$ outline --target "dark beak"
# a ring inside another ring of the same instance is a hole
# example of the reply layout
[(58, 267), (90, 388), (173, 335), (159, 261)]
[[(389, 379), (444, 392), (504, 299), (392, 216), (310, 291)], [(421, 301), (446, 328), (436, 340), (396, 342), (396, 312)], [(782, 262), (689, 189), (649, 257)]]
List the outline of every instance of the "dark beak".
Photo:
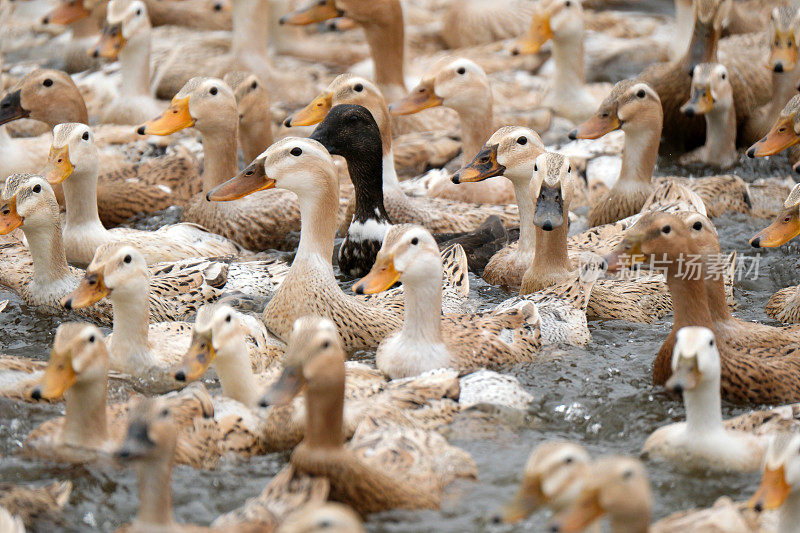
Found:
[(30, 112), (24, 109), (21, 104), (21, 89), (15, 91), (9, 92), (0, 100), (0, 125), (22, 118), (27, 118), (30, 114)]

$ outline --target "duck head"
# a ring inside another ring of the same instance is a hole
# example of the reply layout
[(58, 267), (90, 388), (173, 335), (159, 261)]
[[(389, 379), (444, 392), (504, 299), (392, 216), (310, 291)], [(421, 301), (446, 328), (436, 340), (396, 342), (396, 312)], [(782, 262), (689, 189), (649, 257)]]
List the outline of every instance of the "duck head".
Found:
[(667, 381), (665, 386), (668, 390), (677, 394), (693, 391), (705, 383), (718, 383), (720, 371), (720, 358), (714, 334), (710, 329), (703, 327), (682, 327), (677, 333), (671, 364), (672, 375)]
[(124, 461), (135, 461), (143, 463), (171, 463), (174, 456), (178, 430), (167, 402), (161, 398), (146, 398), (137, 402), (130, 412), (127, 431), (124, 441), (114, 454), (115, 458)]
[(223, 81), (232, 89), (238, 109), (240, 126), (249, 126), (256, 122), (262, 122), (264, 111), (269, 115), (270, 99), (266, 87), (256, 74), (240, 71), (233, 71), (225, 74)]
[(780, 508), (800, 486), (800, 435), (792, 432), (781, 432), (774, 435), (770, 441), (766, 454), (761, 484), (748, 503), (748, 507), (752, 508), (759, 512)]
[(131, 41), (149, 37), (151, 26), (146, 6), (141, 0), (111, 0), (108, 4), (106, 20), (101, 36), (98, 42), (87, 51), (93, 57), (101, 57), (112, 60), (116, 60), (120, 52)]
[(568, 214), (573, 192), (572, 166), (568, 158), (560, 153), (546, 152), (537, 157), (534, 164), (533, 175), (530, 182), (530, 192), (535, 204), (534, 219), (534, 224), (545, 231), (551, 231), (568, 223)]
[(59, 398), (71, 387), (106, 379), (109, 367), (109, 356), (102, 332), (95, 326), (84, 323), (66, 323), (58, 326), (48, 365), (40, 382), (32, 391), (31, 395), (34, 400)]
[(769, 69), (777, 73), (794, 71), (798, 58), (798, 32), (800, 32), (800, 9), (787, 5), (774, 7), (771, 13), (769, 26), (770, 46), (770, 54), (767, 65)]
[(649, 131), (653, 128), (653, 124), (658, 124), (659, 130), (663, 119), (663, 113), (660, 99), (655, 91), (646, 83), (632, 79), (619, 81), (613, 88), (611, 92), (601, 104), (596, 114), (569, 133), (569, 139), (597, 139), (616, 129), (622, 129), (627, 133), (634, 133), (645, 130)]
[(390, 105), (389, 110), (394, 115), (404, 115), (413, 114), (432, 107), (445, 106), (456, 110), (470, 108), (477, 102), (491, 102), (492, 98), (491, 90), (487, 76), (481, 67), (472, 61), (464, 58), (445, 57), (434, 64), (424, 76), (418, 85), (403, 99)]
[(31, 72), (21, 79), (16, 85), (9, 89), (0, 101), (0, 125), (22, 118), (29, 118), (42, 121), (53, 127), (58, 124), (66, 122), (88, 122), (88, 117), (84, 101), (76, 85), (66, 73), (60, 71), (48, 69), (38, 69)]
[(545, 43), (555, 36), (565, 39), (572, 38), (582, 39), (583, 33), (583, 13), (581, 0), (546, 0), (537, 3), (530, 26), (524, 36), (514, 42), (509, 49), (513, 55), (527, 55), (537, 53)]
[(609, 271), (614, 271), (622, 267), (650, 260), (666, 261), (668, 266), (675, 264), (681, 254), (692, 253), (696, 250), (683, 220), (674, 214), (662, 212), (653, 212), (642, 215), (636, 223), (626, 231), (625, 236), (619, 246), (605, 258)]
[(225, 353), (225, 347), (243, 335), (241, 324), (237, 314), (230, 306), (223, 304), (209, 304), (201, 307), (198, 311), (193, 330), (191, 344), (174, 376), (177, 381), (191, 382), (200, 378), (214, 361), (219, 353)]
[(768, 226), (755, 235), (750, 241), (751, 246), (758, 248), (761, 247), (768, 248), (781, 246), (795, 237), (800, 234), (800, 184), (796, 184), (787, 197), (781, 210), (775, 220)]
[(31, 174), (13, 174), (6, 179), (0, 207), (0, 235), (5, 235), (17, 228), (22, 227), (24, 231), (34, 231), (44, 228), (49, 228), (58, 223), (59, 210), (55, 195), (47, 180), (40, 176)]
[(546, 150), (539, 134), (528, 128), (517, 126), (507, 126), (501, 128), (494, 133), (471, 162), (462, 168), (451, 177), (453, 183), (461, 183), (478, 182), (495, 176), (504, 175), (513, 182), (520, 181), (524, 185), (530, 182), (536, 158)]
[(139, 295), (149, 284), (149, 271), (145, 260), (141, 253), (133, 246), (122, 243), (110, 243), (99, 246), (92, 260), (87, 269), (84, 277), (76, 289), (62, 299), (62, 305), (67, 309), (84, 308), (92, 305), (104, 298), (112, 296), (122, 298)]
[(385, 237), (375, 263), (367, 276), (358, 281), (352, 288), (358, 294), (372, 294), (384, 291), (392, 287), (397, 281), (401, 280), (406, 283), (424, 282), (441, 276), (441, 258), (437, 244), (430, 233), (424, 227), (409, 224), (391, 226)]
[(97, 171), (99, 165), (97, 148), (94, 143), (94, 136), (91, 130), (87, 125), (80, 123), (64, 123), (56, 126), (53, 130), (53, 140), (48, 157), (48, 161), (43, 173), (50, 184), (58, 184), (63, 182), (75, 172)]
[(42, 18), (42, 24), (68, 25), (83, 19), (91, 15), (93, 7), (89, 4), (97, 4), (93, 1), (79, 0), (61, 0), (56, 7)]
[(149, 121), (137, 128), (137, 132), (141, 135), (169, 135), (185, 128), (195, 126), (201, 133), (210, 132), (230, 132), (234, 136), (237, 127), (238, 111), (235, 97), (230, 87), (218, 78), (202, 77), (196, 77), (189, 80), (173, 98), (169, 106), (160, 117)]
[(784, 107), (775, 123), (765, 137), (758, 141), (749, 148), (746, 153), (750, 158), (768, 156), (776, 154), (800, 142), (800, 118), (797, 113), (800, 108), (800, 95), (794, 95)]
[(377, 173), (380, 178), (381, 167), (382, 147), (380, 131), (371, 113), (364, 106), (349, 104), (341, 104), (333, 107), (309, 138), (317, 141), (325, 147), (331, 155), (338, 155), (344, 157), (347, 161), (352, 175), (359, 167), (370, 163), (377, 164)]
[(698, 63), (717, 62), (717, 48), (723, 29), (727, 26), (733, 4), (733, 0), (694, 0), (694, 6), (695, 26), (690, 46), (685, 59), (686, 72), (690, 74)]
[(730, 83), (728, 71), (725, 66), (715, 63), (701, 63), (694, 68), (692, 79), (690, 100), (681, 107), (681, 111), (688, 116), (703, 115), (710, 113), (715, 109), (730, 109), (733, 104), (733, 90)]
[(360, 517), (350, 508), (340, 503), (328, 503), (312, 509), (304, 508), (288, 516), (277, 529), (277, 533), (366, 533)]

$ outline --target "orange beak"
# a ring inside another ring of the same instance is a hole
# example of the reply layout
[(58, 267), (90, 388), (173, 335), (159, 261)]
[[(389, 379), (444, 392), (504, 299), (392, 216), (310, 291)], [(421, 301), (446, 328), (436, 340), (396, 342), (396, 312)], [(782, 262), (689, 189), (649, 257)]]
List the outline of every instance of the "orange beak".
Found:
[(46, 24), (67, 25), (88, 17), (91, 13), (84, 5), (82, 0), (70, 0), (72, 1), (62, 3), (43, 18), (42, 22)]
[(413, 114), (429, 108), (436, 107), (442, 105), (443, 99), (437, 96), (434, 89), (434, 81), (431, 80), (422, 82), (403, 99), (390, 105), (389, 110), (394, 115), (404, 115)]
[(796, 144), (800, 141), (800, 137), (795, 133), (793, 124), (794, 120), (793, 116), (779, 118), (772, 128), (765, 137), (754, 144), (748, 149), (747, 154), (750, 157), (763, 157), (776, 154)]
[(0, 206), (0, 235), (5, 235), (22, 225), (24, 220), (18, 213), (16, 207), (16, 196), (14, 196), (4, 205)]
[(61, 303), (67, 309), (71, 309), (84, 308), (93, 305), (112, 292), (105, 285), (102, 271), (91, 273), (87, 272), (79, 285), (74, 291), (63, 298)]
[[(203, 375), (215, 358), (216, 354), (212, 343), (211, 332), (205, 333), (198, 333), (196, 330), (193, 334), (191, 344), (183, 359), (179, 370), (183, 375), (182, 381), (190, 382), (198, 379)], [(176, 372), (177, 377), (180, 372)]]
[(750, 241), (751, 246), (769, 248), (781, 246), (798, 235), (800, 235), (800, 212), (799, 214), (797, 205), (784, 209), (778, 216), (774, 222), (754, 236)]
[(601, 114), (597, 114), (581, 124), (568, 135), (572, 139), (597, 139), (608, 133), (617, 129), (621, 126), (616, 113), (612, 114), (608, 113), (606, 117)]
[(189, 96), (178, 98), (177, 96), (172, 99), (171, 104), (160, 117), (150, 121), (139, 127), (137, 131), (142, 135), (149, 134), (162, 136), (171, 134), (194, 125), (196, 121), (191, 115), (189, 108)]
[(501, 175), (507, 169), (497, 161), (499, 144), (485, 145), (481, 150), (469, 164), (459, 170), (451, 179), (454, 184), (463, 183), (478, 182), (493, 177)]
[(125, 47), (126, 41), (122, 34), (122, 28), (121, 24), (105, 25), (102, 34), (97, 44), (90, 48), (88, 52), (90, 56), (96, 57), (100, 57), (112, 60), (117, 60), (120, 51)]
[(748, 507), (760, 510), (769, 510), (779, 508), (786, 500), (791, 492), (792, 488), (785, 480), (785, 470), (783, 464), (775, 469), (765, 468), (760, 486), (748, 503)]
[(74, 168), (69, 158), (69, 148), (67, 144), (62, 147), (58, 148), (51, 146), (47, 164), (42, 173), (50, 184), (60, 184), (73, 173)]
[(550, 13), (546, 12), (536, 12), (533, 17), (531, 24), (525, 35), (514, 42), (511, 46), (510, 50), (513, 55), (531, 55), (537, 53), (545, 43), (553, 37), (553, 33), (550, 23)]
[(353, 286), (353, 291), (359, 294), (373, 294), (381, 292), (391, 288), (399, 279), (402, 274), (395, 269), (393, 259), (393, 255), (379, 252), (374, 265), (368, 274)]
[(275, 180), (268, 177), (265, 172), (263, 163), (260, 159), (256, 159), (246, 168), (233, 178), (219, 185), (207, 193), (206, 198), (209, 201), (229, 201), (236, 200), (258, 191), (274, 188), (275, 184)]
[(55, 399), (61, 397), (76, 381), (76, 374), (72, 366), (70, 358), (68, 354), (62, 354), (52, 350), (50, 360), (40, 383), (35, 388), (32, 396), (36, 399)]
[(798, 57), (797, 46), (793, 32), (783, 33), (777, 30), (772, 44), (768, 64), (768, 68), (776, 72), (786, 72), (794, 70)]
[(325, 118), (332, 107), (332, 102), (333, 92), (323, 92), (304, 108), (285, 121), (286, 127), (303, 126), (308, 126), (317, 124)]
[(555, 517), (552, 523), (553, 527), (558, 526), (559, 533), (577, 533), (582, 531), (602, 516), (605, 512), (602, 508), (599, 501), (599, 493), (596, 489), (590, 490), (585, 489), (578, 498), (576, 502), (568, 509)]
[(336, 7), (334, 0), (320, 0), (307, 7), (290, 13), (280, 18), (279, 22), (282, 26), (284, 24), (295, 25), (307, 25), (322, 22), (334, 18), (341, 17), (344, 13)]
[(684, 104), (680, 109), (684, 114), (697, 115), (703, 115), (709, 113), (713, 108), (714, 100), (711, 94), (710, 88), (706, 86), (707, 87), (692, 87), (692, 93), (689, 101)]

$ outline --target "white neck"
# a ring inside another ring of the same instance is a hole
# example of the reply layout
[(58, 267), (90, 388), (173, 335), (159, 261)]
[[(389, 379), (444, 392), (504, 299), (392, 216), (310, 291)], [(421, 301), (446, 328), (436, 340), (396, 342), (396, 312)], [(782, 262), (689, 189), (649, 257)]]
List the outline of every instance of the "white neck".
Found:
[(554, 35), (552, 48), (555, 67), (553, 91), (559, 94), (573, 94), (578, 88), (582, 89), (585, 84), (583, 36), (562, 36)]
[(149, 343), (149, 277), (138, 282), (136, 287), (130, 287), (115, 289), (110, 296), (113, 308), (113, 333), (110, 343), (110, 349), (113, 368), (136, 374), (140, 373), (156, 365), (156, 359)]
[(258, 385), (252, 372), (245, 339), (242, 335), (238, 335), (235, 339), (218, 351), (214, 364), (221, 383), (223, 395), (238, 401), (250, 407), (254, 407), (259, 399)]
[(706, 141), (705, 145), (711, 161), (719, 161), (731, 157), (735, 158), (736, 150), (736, 140), (737, 128), (735, 110), (732, 101), (729, 106), (715, 106), (710, 112), (705, 115), (706, 125)]
[(694, 390), (684, 391), (683, 396), (686, 413), (687, 432), (701, 436), (719, 432), (723, 430), (720, 394), (720, 382), (718, 378), (709, 382), (700, 383)]
[(400, 187), (395, 167), (394, 160), (393, 150), (390, 148), (388, 152), (383, 155), (382, 162), (382, 170), (383, 168), (382, 177), (383, 187), (384, 191), (391, 189), (399, 189)]
[(336, 215), (338, 208), (338, 187), (335, 176), (329, 170), (323, 170), (329, 174), (322, 187), (297, 196), (301, 215), (301, 234), (295, 261), (313, 259), (319, 257), (333, 269), (331, 265), (336, 227)]
[(800, 65), (796, 65), (793, 71), (778, 73), (773, 71), (772, 78), (772, 83), (773, 91), (771, 100), (768, 108), (766, 120), (768, 129), (779, 116), (785, 104), (797, 93), (797, 86), (800, 70)]
[(33, 227), (23, 224), (22, 228), (28, 241), (28, 245), (34, 264), (34, 284), (45, 286), (63, 280), (71, 275), (66, 259), (61, 227), (58, 215), (53, 214), (54, 218), (51, 224), (39, 225)]
[(266, 0), (234, 0), (232, 14), (232, 51), (235, 59), (243, 61), (247, 64), (246, 56), (266, 57), (269, 38), (269, 7)]
[[(157, 461), (149, 460), (138, 465), (139, 509), (134, 524), (141, 526), (141, 531), (153, 530), (152, 526), (162, 526), (174, 524), (172, 505), (171, 485), (170, 481), (172, 465), (172, 454), (168, 454), (166, 459), (162, 459)], [(159, 531), (160, 527), (154, 530)]]
[(107, 379), (104, 377), (84, 384), (76, 383), (65, 393), (65, 413), (64, 424), (61, 431), (61, 441), (66, 444), (82, 447), (93, 448), (100, 448), (109, 438), (107, 428), (106, 409)]
[(401, 335), (406, 339), (419, 344), (435, 344), (443, 342), (441, 330), (442, 288), (442, 271), (441, 262), (436, 272), (431, 271), (430, 275), (423, 278), (419, 277), (412, 280), (403, 279), (405, 298), (404, 324)]
[(535, 229), (533, 220), (534, 214), (534, 206), (529, 189), (530, 175), (527, 179), (516, 178), (511, 180), (514, 187), (515, 194), (519, 210), (520, 226), (520, 232), (518, 246), (519, 252), (526, 253), (533, 253), (535, 246)]
[(149, 29), (129, 40), (119, 54), (122, 81), (120, 87), (120, 95), (124, 97), (137, 97), (144, 96), (148, 97), (152, 95), (150, 87), (150, 33)]
[(777, 533), (798, 533), (800, 530), (800, 491), (792, 490), (789, 496), (780, 508)]
[(676, 21), (675, 22), (675, 38), (672, 43), (671, 48), (671, 59), (677, 60), (683, 57), (686, 53), (690, 44), (694, 30), (694, 12), (692, 0), (675, 0)]
[(487, 139), (491, 136), (494, 123), (493, 116), (493, 101), (490, 88), (486, 97), (472, 105), (455, 109), (459, 114), (462, 137), (462, 160), (463, 164), (470, 162), (479, 152)]
[(103, 226), (99, 218), (97, 204), (97, 182), (98, 178), (97, 161), (95, 158), (93, 163), (76, 169), (62, 184), (66, 206), (66, 220), (65, 233), (70, 233), (74, 231), (97, 233), (105, 235), (107, 231)]
[(650, 183), (657, 159), (661, 133), (662, 122), (660, 120), (657, 125), (640, 125), (629, 127), (624, 127), (625, 139), (620, 176), (614, 188), (635, 182)]

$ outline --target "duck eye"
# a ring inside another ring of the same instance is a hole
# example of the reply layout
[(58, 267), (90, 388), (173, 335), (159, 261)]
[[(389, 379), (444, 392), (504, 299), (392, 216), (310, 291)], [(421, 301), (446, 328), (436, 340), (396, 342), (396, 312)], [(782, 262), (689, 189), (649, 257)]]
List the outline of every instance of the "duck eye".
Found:
[(461, 66), (463, 67), (458, 68), (457, 71), (458, 74), (461, 75), (465, 74), (466, 70), (465, 67)]
[(232, 321), (232, 314), (231, 316), (230, 314), (226, 316), (225, 321), (229, 323)]
[(645, 92), (643, 89), (640, 89), (637, 93), (637, 97), (641, 99), (644, 98), (646, 93)]
[(567, 7), (571, 7), (572, 3), (570, 0), (568, 0), (565, 2), (565, 6)]
[(125, 262), (123, 263), (130, 264), (132, 261), (132, 256), (130, 255), (126, 255), (123, 260)]
[(601, 115), (602, 118), (608, 118), (610, 114), (606, 111), (607, 112), (603, 112)]
[(538, 166), (535, 162), (534, 167), (534, 171), (537, 172), (538, 172)]
[(92, 335), (88, 338), (88, 342), (90, 343), (94, 343), (96, 339), (95, 336), (96, 335)]
[(165, 417), (169, 416), (169, 409), (167, 408), (165, 408), (161, 410), (160, 415), (161, 417)]
[(694, 230), (699, 231), (703, 228), (702, 224), (700, 221), (696, 221), (692, 226)]
[(326, 340), (322, 342), (322, 348), (325, 349), (329, 348), (330, 344), (330, 341)]
[(219, 92), (218, 91), (217, 87), (212, 87), (209, 91), (209, 92), (211, 95), (215, 95)]
[(354, 86), (354, 90), (357, 92), (362, 92), (364, 88), (363, 85), (364, 84), (358, 83)]
[(625, 480), (627, 480), (633, 477), (633, 471), (631, 470), (627, 470), (623, 473), (622, 478)]
[(136, 10), (135, 15), (137, 16), (141, 16), (142, 12), (141, 8), (140, 8)]
[(571, 164), (568, 168), (568, 173), (571, 173)]
[(727, 78), (727, 74), (723, 72), (721, 75), (721, 79), (724, 80)]
[(573, 461), (573, 457), (568, 457), (564, 459), (565, 464), (571, 464)]
[(82, 136), (82, 138), (84, 141), (88, 141), (89, 139), (89, 134), (88, 132), (84, 132)]
[(42, 83), (43, 86), (48, 87), (52, 86), (53, 84), (53, 80), (49, 78), (46, 78)]
[(302, 149), (298, 147), (294, 147), (290, 152), (290, 154), (296, 157), (299, 157), (302, 153)]
[(668, 225), (667, 225), (662, 228), (662, 232), (665, 234), (669, 234), (671, 230), (671, 227)]
[(417, 237), (413, 237), (415, 238), (412, 238), (411, 243), (413, 245), (417, 245), (419, 241)]
[(523, 136), (522, 136), (517, 139), (517, 143), (521, 145), (523, 145), (527, 144), (528, 140), (527, 137)]
[(258, 86), (258, 82), (257, 81), (253, 81), (251, 85), (251, 89), (255, 90)]
[(34, 186), (32, 190), (33, 190), (34, 193), (40, 193), (41, 191), (41, 185), (38, 184)]
[(712, 347), (713, 347), (715, 342), (714, 341), (712, 338), (709, 342), (709, 346)]

